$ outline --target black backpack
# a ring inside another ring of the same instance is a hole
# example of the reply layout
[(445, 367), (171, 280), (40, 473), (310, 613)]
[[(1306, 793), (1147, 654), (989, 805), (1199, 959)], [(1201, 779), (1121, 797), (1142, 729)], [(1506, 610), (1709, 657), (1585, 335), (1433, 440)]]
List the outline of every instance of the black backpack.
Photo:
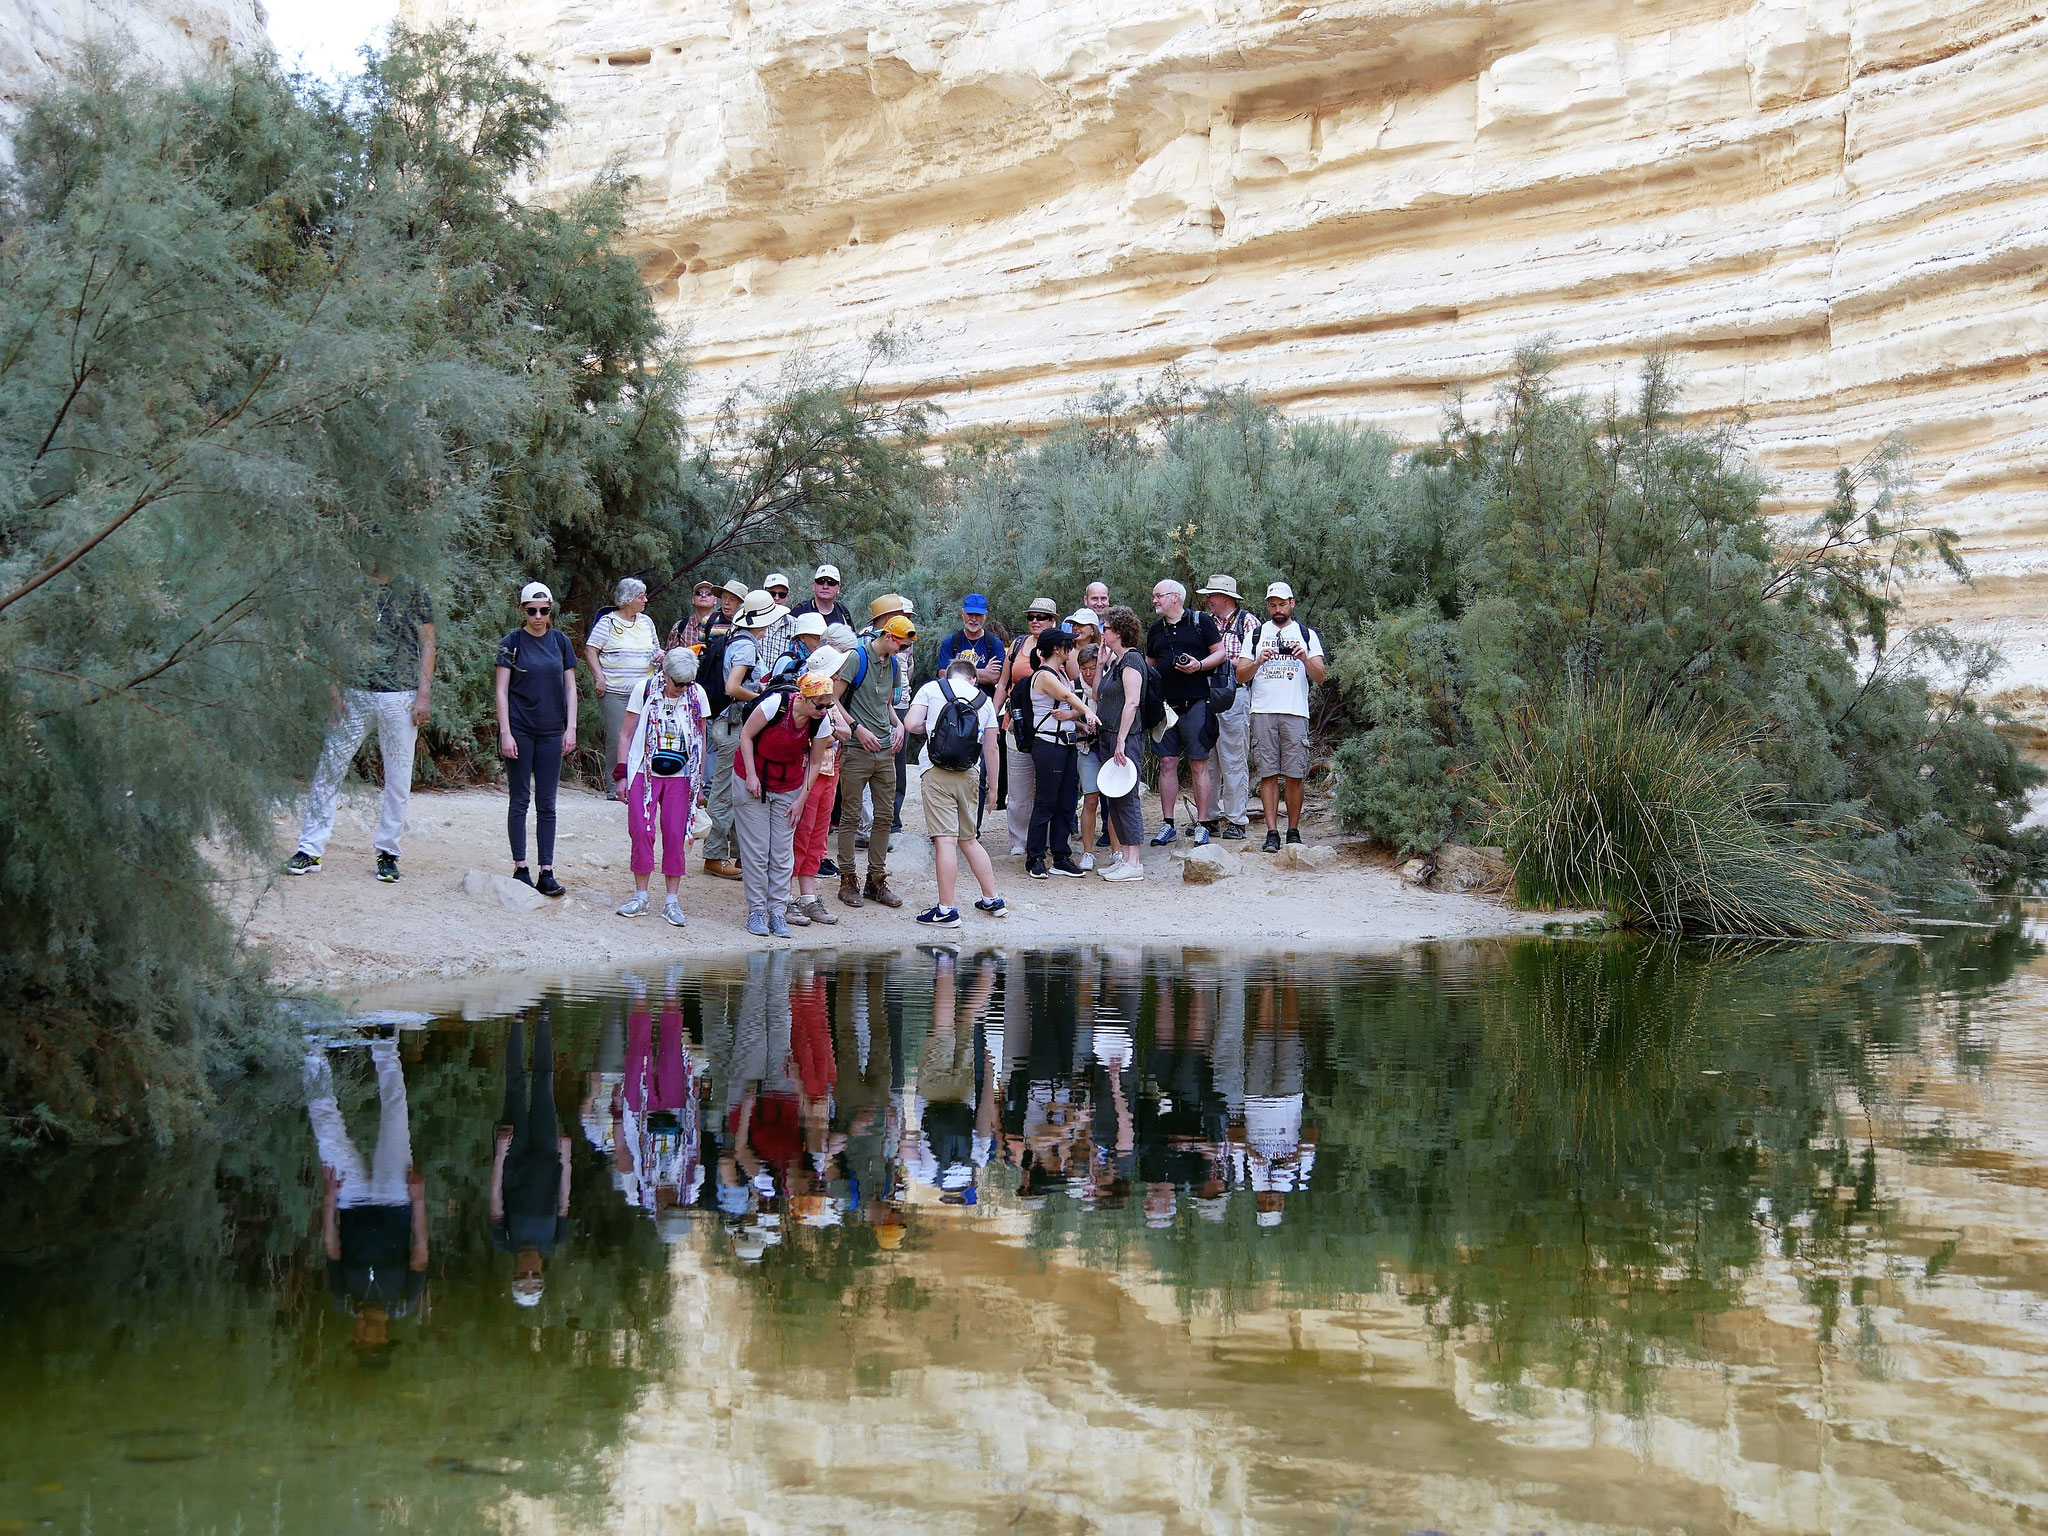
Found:
[(947, 680), (939, 679), (938, 686), (945, 702), (929, 729), (928, 756), (934, 766), (955, 771), (966, 771), (975, 765), (981, 758), (979, 711), (975, 704), (954, 694)]
[(1139, 655), (1144, 671), (1144, 682), (1140, 703), (1139, 720), (1143, 731), (1149, 735), (1159, 730), (1165, 721), (1166, 705), (1163, 695), (1163, 682), (1156, 666), (1148, 656), (1141, 655), (1133, 649), (1126, 655)]
[(709, 702), (708, 718), (716, 719), (723, 713), (732, 701), (725, 688), (726, 672), (724, 657), (732, 632), (728, 630), (711, 638), (705, 643), (699, 656), (698, 683), (703, 687)]

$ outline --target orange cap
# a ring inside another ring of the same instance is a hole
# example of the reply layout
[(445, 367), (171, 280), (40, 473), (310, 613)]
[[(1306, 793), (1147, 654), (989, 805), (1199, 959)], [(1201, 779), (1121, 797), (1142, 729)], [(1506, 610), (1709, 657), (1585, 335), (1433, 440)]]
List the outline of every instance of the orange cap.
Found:
[(821, 673), (811, 673), (803, 676), (798, 683), (799, 695), (808, 699), (830, 698), (833, 693), (833, 679)]
[(892, 636), (906, 643), (914, 642), (916, 638), (916, 630), (911, 620), (900, 614), (894, 614), (881, 625), (881, 632)]

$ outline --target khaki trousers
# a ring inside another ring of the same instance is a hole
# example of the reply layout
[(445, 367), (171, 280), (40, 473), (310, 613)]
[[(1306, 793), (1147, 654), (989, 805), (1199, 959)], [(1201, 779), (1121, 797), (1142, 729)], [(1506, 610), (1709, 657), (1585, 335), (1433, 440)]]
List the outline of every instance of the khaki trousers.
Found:
[(851, 742), (841, 748), (840, 789), (841, 819), (838, 838), (837, 861), (843, 879), (854, 877), (858, 868), (855, 841), (862, 790), (871, 789), (874, 811), (868, 851), (868, 881), (879, 882), (886, 876), (887, 843), (894, 825), (895, 761), (892, 752), (871, 753)]

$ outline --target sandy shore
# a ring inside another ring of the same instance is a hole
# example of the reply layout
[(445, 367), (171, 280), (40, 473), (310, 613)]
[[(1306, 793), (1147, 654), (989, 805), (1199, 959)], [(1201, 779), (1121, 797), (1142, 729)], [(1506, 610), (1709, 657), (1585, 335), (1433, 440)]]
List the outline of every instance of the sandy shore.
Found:
[[(927, 840), (906, 830), (888, 864), (903, 909), (848, 909), (832, 898), (837, 881), (822, 882), (839, 925), (795, 930), (793, 940), (760, 941), (747, 934), (740, 884), (702, 875), (694, 858), (681, 892), (689, 926), (676, 930), (654, 914), (627, 921), (613, 911), (631, 890), (623, 806), (566, 786), (560, 797), (557, 872), (570, 893), (540, 911), (514, 913), (463, 892), (465, 872), (509, 873), (502, 791), (417, 792), (412, 798), (399, 884), (380, 884), (373, 875), (374, 795), (358, 791), (345, 797), (321, 873), (299, 878), (254, 871), (231, 883), (247, 936), (269, 954), (277, 981), (348, 996), (400, 978), (455, 978), (497, 971), (589, 971), (626, 963), (779, 944), (892, 948), (928, 936), (911, 919), (937, 895)], [(1282, 869), (1257, 851), (1260, 828), (1255, 818), (1251, 840), (1221, 846), (1241, 854), (1248, 873), (1207, 886), (1187, 885), (1169, 850), (1148, 849), (1146, 882), (1118, 885), (1095, 878), (1031, 881), (1005, 844), (994, 850), (998, 880), (1013, 912), (1007, 920), (984, 919), (967, 908), (975, 889), (965, 884), (959, 901), (967, 921), (949, 934), (961, 943), (1046, 944), (1120, 938), (1162, 943), (1387, 949), (1418, 940), (1496, 935), (1537, 929), (1556, 915), (1523, 913), (1491, 900), (1422, 890), (1404, 883), (1386, 860), (1349, 848), (1325, 871)], [(278, 821), (277, 863), (295, 847), (296, 819)], [(913, 830), (922, 826), (914, 778), (905, 817)], [(1330, 839), (1312, 817), (1310, 841)]]

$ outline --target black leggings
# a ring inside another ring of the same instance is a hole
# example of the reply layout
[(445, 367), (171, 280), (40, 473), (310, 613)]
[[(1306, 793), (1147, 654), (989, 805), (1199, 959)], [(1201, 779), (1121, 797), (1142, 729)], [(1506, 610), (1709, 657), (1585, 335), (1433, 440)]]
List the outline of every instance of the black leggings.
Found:
[(1048, 851), (1061, 860), (1070, 857), (1079, 785), (1077, 757), (1074, 745), (1036, 740), (1031, 752), (1036, 772), (1034, 801), (1029, 823), (1027, 858), (1034, 861), (1045, 857)]
[(526, 815), (530, 804), (536, 804), (535, 827), (539, 866), (552, 868), (556, 827), (557, 792), (561, 773), (563, 734), (531, 735), (514, 729), (513, 736), (519, 756), (505, 760), (510, 790), (507, 827), (511, 853), (516, 865), (526, 863)]

